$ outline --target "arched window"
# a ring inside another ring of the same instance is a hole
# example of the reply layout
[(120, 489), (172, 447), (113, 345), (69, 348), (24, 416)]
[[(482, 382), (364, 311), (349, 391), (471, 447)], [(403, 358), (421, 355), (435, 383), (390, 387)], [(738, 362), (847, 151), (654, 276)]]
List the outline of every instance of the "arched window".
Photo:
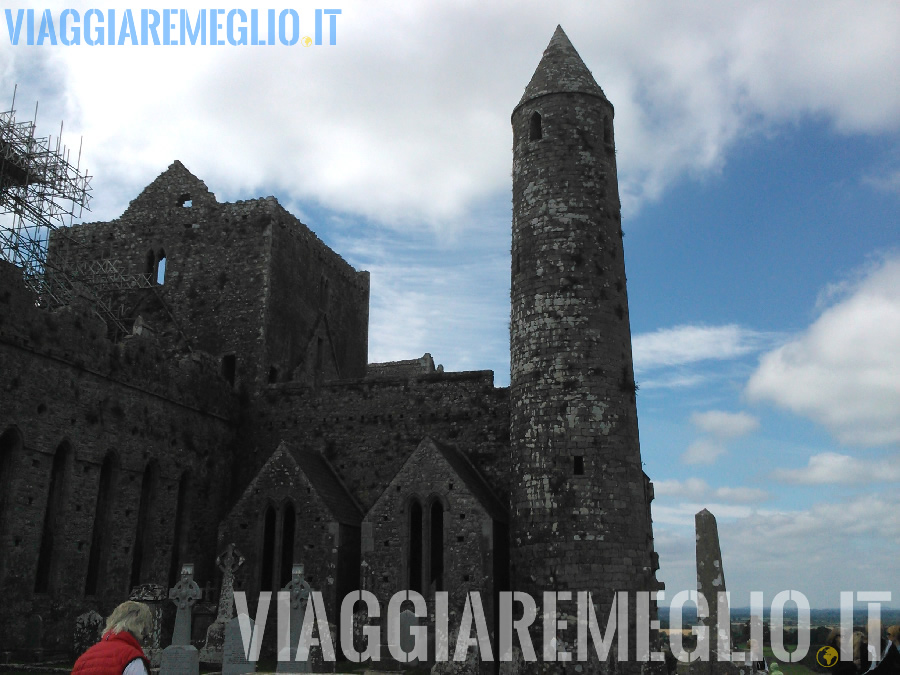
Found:
[(436, 500), (432, 504), (430, 511), (430, 567), (429, 582), (433, 587), (435, 591), (443, 591), (444, 555), (444, 509), (442, 503)]
[(153, 528), (154, 521), (152, 517), (156, 510), (158, 495), (159, 471), (158, 465), (155, 460), (150, 460), (144, 472), (141, 485), (141, 493), (133, 553), (129, 590), (141, 584), (146, 574), (154, 553)]
[(5, 541), (6, 527), (12, 504), (12, 477), (15, 470), (18, 457), (24, 445), (20, 432), (14, 428), (9, 428), (0, 437), (0, 578), (3, 577), (4, 560), (6, 551)]
[(109, 451), (106, 456), (101, 467), (95, 509), (92, 536), (85, 587), (85, 595), (95, 595), (98, 590), (98, 580), (104, 577), (110, 537), (108, 532), (111, 520), (112, 498), (115, 493), (118, 475), (118, 459), (114, 451)]
[(529, 140), (534, 141), (542, 138), (542, 118), (539, 112), (536, 111), (532, 113), (530, 118), (529, 135)]
[(281, 557), (280, 564), (280, 583), (279, 588), (282, 588), (290, 582), (291, 578), (292, 567), (294, 562), (294, 550), (295, 528), (296, 519), (294, 506), (292, 502), (287, 502), (283, 508), (282, 519)]
[(275, 552), (276, 513), (274, 507), (268, 506), (265, 510), (262, 548), (260, 578), (260, 591), (277, 591), (273, 583), (273, 569)]
[(157, 256), (156, 273), (156, 283), (159, 285), (163, 285), (165, 281), (167, 260), (166, 255), (164, 250), (161, 248)]
[(422, 507), (418, 500), (413, 500), (410, 505), (409, 510), (408, 562), (408, 589), (422, 593), (422, 548), (423, 512)]
[(55, 571), (58, 565), (59, 550), (57, 544), (60, 528), (65, 526), (65, 502), (67, 494), (72, 455), (71, 447), (65, 440), (56, 450), (53, 461), (39, 553), (34, 589), (34, 593), (50, 593), (57, 582)]
[(175, 517), (175, 523), (172, 548), (170, 559), (169, 578), (169, 588), (173, 587), (179, 581), (181, 565), (183, 560), (189, 527), (190, 510), (188, 505), (190, 490), (190, 474), (186, 470), (180, 478), (179, 483)]
[(165, 281), (167, 261), (165, 251), (161, 248), (157, 253), (151, 249), (147, 254), (145, 268), (145, 272), (149, 277), (149, 281), (158, 285), (163, 285)]

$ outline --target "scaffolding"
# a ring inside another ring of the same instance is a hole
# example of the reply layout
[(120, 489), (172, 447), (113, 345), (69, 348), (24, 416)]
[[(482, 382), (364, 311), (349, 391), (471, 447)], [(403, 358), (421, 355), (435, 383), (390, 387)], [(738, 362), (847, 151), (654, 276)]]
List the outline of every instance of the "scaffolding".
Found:
[[(57, 138), (36, 136), (37, 103), (31, 121), (17, 122), (15, 114), (15, 90), (9, 111), (0, 113), (0, 258), (21, 268), (26, 286), (35, 292), (37, 306), (52, 307), (70, 304), (76, 297), (87, 301), (98, 316), (106, 323), (110, 336), (115, 340), (130, 333), (134, 318), (121, 301), (125, 291), (151, 291), (190, 351), (190, 342), (162, 295), (152, 273), (132, 273), (124, 262), (99, 253), (79, 237), (72, 235), (71, 226), (90, 207), (91, 175), (81, 169), (81, 144), (75, 164), (71, 163), (71, 151), (61, 143), (63, 125)], [(49, 255), (51, 235), (55, 254)]]
[(72, 246), (81, 248), (81, 244), (64, 231), (89, 208), (91, 176), (80, 168), (81, 145), (74, 165), (71, 160), (71, 150), (62, 144), (63, 124), (56, 139), (36, 135), (37, 103), (31, 120), (17, 122), (15, 106), (16, 88), (10, 110), (0, 113), (0, 258), (22, 268), (25, 283), (36, 295), (38, 305), (51, 307), (68, 304), (76, 294), (91, 302), (95, 312), (117, 333), (126, 333), (120, 310), (113, 311), (99, 295), (113, 286), (120, 288), (150, 287), (150, 279), (136, 278), (147, 275), (123, 275), (114, 261), (105, 261), (106, 265), (89, 262), (90, 256), (76, 255), (74, 267), (67, 263), (71, 256), (48, 259), (50, 236), (65, 238)]

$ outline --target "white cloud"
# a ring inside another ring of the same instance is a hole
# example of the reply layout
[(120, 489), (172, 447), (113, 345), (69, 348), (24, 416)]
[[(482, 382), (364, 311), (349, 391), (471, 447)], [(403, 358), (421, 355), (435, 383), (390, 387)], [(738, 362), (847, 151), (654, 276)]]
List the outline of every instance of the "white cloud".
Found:
[(696, 373), (676, 373), (676, 374), (640, 381), (640, 389), (643, 391), (658, 389), (679, 389), (683, 388), (694, 387), (708, 380), (707, 376)]
[(889, 172), (885, 174), (875, 175), (871, 175), (864, 177), (863, 182), (871, 186), (880, 191), (884, 192), (900, 194), (900, 169)]
[(686, 464), (695, 464), (710, 465), (727, 452), (726, 442), (755, 431), (759, 426), (759, 420), (751, 415), (742, 412), (734, 413), (716, 410), (692, 413), (691, 422), (706, 434), (690, 444), (686, 451), (681, 456), (681, 461)]
[(826, 452), (811, 456), (805, 468), (797, 469), (778, 468), (773, 473), (773, 477), (777, 480), (787, 483), (816, 485), (827, 484), (861, 484), (900, 481), (900, 457), (896, 456), (883, 458), (878, 460), (864, 460), (859, 458), (832, 452)]
[(700, 438), (689, 445), (687, 449), (681, 456), (681, 461), (686, 464), (694, 465), (698, 464), (705, 465), (713, 464), (719, 457), (727, 452), (726, 447), (721, 442), (707, 438)]
[(497, 386), (506, 386), (509, 380), (508, 309), (508, 262), (494, 258), (489, 242), (482, 247), (468, 242), (465, 256), (460, 256), (457, 246), (437, 254), (429, 250), (433, 244), (431, 235), (426, 233), (419, 237), (405, 237), (390, 231), (380, 231), (363, 240), (352, 233), (340, 237), (337, 246), (354, 264), (370, 271), (369, 361), (374, 362), (416, 358), (427, 352), (449, 371), (493, 369)]
[(747, 385), (747, 394), (753, 400), (766, 400), (822, 424), (842, 443), (865, 446), (900, 443), (900, 257), (894, 257), (877, 264), (866, 277), (851, 286), (848, 295), (829, 308), (804, 332), (786, 344), (764, 355)]
[(712, 410), (701, 413), (694, 413), (691, 418), (692, 423), (705, 432), (719, 439), (728, 439), (740, 437), (758, 429), (760, 420), (744, 412), (734, 413)]
[(743, 486), (731, 487), (726, 486), (711, 488), (704, 480), (697, 478), (689, 478), (682, 481), (674, 479), (654, 481), (654, 492), (657, 497), (679, 497), (693, 502), (700, 503), (705, 499), (715, 502), (720, 502), (728, 504), (750, 504), (762, 502), (768, 499), (769, 495), (765, 490)]
[(666, 496), (689, 497), (694, 499), (705, 494), (709, 491), (709, 486), (704, 480), (697, 478), (689, 478), (681, 482), (675, 479), (659, 480), (653, 481), (654, 491), (656, 497)]
[[(0, 94), (19, 81), (22, 111), (40, 97), (43, 121), (66, 117), (71, 140), (85, 135), (88, 167), (95, 169), (99, 219), (116, 216), (139, 189), (177, 157), (230, 198), (276, 193), (282, 200), (301, 199), (405, 229), (429, 224), (456, 230), (469, 227), (465, 214), (474, 202), (508, 192), (510, 115), (556, 25), (560, 21), (616, 108), (618, 170), (626, 215), (687, 174), (702, 175), (719, 170), (735, 142), (750, 133), (812, 114), (845, 131), (872, 133), (896, 130), (900, 119), (900, 57), (894, 27), (900, 23), (900, 6), (893, 2), (841, 3), (721, 3), (710, 0), (675, 4), (610, 1), (600, 4), (497, 1), (489, 4), (344, 1), (336, 47), (158, 47), (53, 48), (0, 45)], [(86, 9), (90, 3), (49, 1), (45, 7)], [(307, 28), (312, 20), (312, 9), (300, 19)], [(180, 6), (190, 10), (203, 4), (189, 0)]]
[(667, 594), (696, 587), (694, 555), (694, 514), (702, 508), (707, 507), (717, 518), (726, 582), (734, 603), (739, 606), (749, 604), (749, 591), (764, 591), (767, 604), (778, 591), (792, 589), (805, 593), (815, 608), (838, 607), (841, 590), (896, 590), (896, 560), (900, 552), (900, 500), (894, 489), (881, 493), (869, 493), (821, 502), (804, 509), (779, 511), (735, 505), (688, 502), (671, 507), (660, 507), (654, 502), (655, 546), (660, 555), (660, 578), (667, 583)]
[(709, 360), (728, 360), (738, 358), (760, 349), (771, 339), (770, 335), (753, 331), (733, 324), (720, 326), (684, 325), (659, 330), (649, 333), (638, 334), (633, 337), (633, 349), (635, 369), (640, 372), (662, 367), (669, 367)]

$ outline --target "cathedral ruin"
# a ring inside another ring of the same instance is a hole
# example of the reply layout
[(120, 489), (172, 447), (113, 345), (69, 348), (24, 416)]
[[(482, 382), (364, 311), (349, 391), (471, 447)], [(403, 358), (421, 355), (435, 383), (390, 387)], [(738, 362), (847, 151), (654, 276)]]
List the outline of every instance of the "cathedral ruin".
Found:
[[(71, 653), (75, 618), (92, 609), (104, 615), (143, 584), (172, 588), (185, 561), (205, 593), (195, 612), (194, 638), (200, 643), (212, 618), (222, 576), (215, 558), (231, 543), (246, 557), (233, 582), (250, 597), (285, 587), (297, 562), (336, 617), (343, 597), (360, 588), (374, 593), (384, 605), (397, 590), (416, 590), (430, 602), (438, 591), (448, 591), (451, 610), (461, 606), (469, 592), (479, 590), (493, 631), (500, 591), (592, 591), (599, 616), (606, 617), (614, 591), (652, 591), (658, 588), (650, 511), (653, 489), (641, 467), (613, 124), (613, 108), (562, 30), (558, 28), (514, 112), (510, 388), (495, 388), (492, 371), (442, 372), (428, 355), (399, 362), (368, 364), (369, 273), (354, 269), (272, 198), (221, 204), (200, 179), (177, 160), (137, 196), (117, 220), (57, 228), (48, 239), (46, 277), (68, 288), (68, 302), (50, 310), (26, 284), (20, 266), (0, 264), (0, 653)], [(98, 295), (108, 311), (96, 312)]]

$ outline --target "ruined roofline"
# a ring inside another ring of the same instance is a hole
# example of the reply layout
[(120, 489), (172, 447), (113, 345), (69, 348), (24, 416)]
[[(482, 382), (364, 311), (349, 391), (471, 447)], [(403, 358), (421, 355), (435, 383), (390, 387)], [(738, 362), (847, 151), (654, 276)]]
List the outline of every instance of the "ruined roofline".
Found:
[(80, 238), (76, 233), (79, 228), (148, 224), (141, 211), (146, 210), (155, 214), (161, 212), (157, 203), (161, 196), (170, 197), (169, 208), (174, 210), (178, 201), (184, 195), (189, 195), (195, 208), (201, 213), (205, 209), (214, 209), (238, 211), (259, 209), (282, 217), (281, 225), (301, 236), (308, 238), (311, 245), (316, 248), (316, 258), (330, 262), (333, 268), (359, 290), (368, 289), (368, 270), (358, 270), (325, 242), (306, 224), (282, 205), (276, 197), (272, 195), (243, 200), (219, 201), (204, 181), (194, 174), (179, 160), (175, 159), (169, 166), (141, 190), (129, 203), (120, 216), (107, 221), (85, 222), (61, 229), (67, 233), (63, 236), (76, 239)]
[[(343, 378), (325, 381), (318, 386), (318, 390), (327, 389), (335, 389), (373, 385), (378, 386), (400, 386), (412, 381), (428, 383), (478, 381), (482, 381), (497, 391), (507, 390), (508, 387), (494, 387), (494, 370), (475, 370), (473, 371), (450, 371), (392, 377), (368, 376), (361, 378)], [(310, 386), (294, 381), (269, 383), (264, 388), (287, 394), (301, 394), (311, 391)]]

